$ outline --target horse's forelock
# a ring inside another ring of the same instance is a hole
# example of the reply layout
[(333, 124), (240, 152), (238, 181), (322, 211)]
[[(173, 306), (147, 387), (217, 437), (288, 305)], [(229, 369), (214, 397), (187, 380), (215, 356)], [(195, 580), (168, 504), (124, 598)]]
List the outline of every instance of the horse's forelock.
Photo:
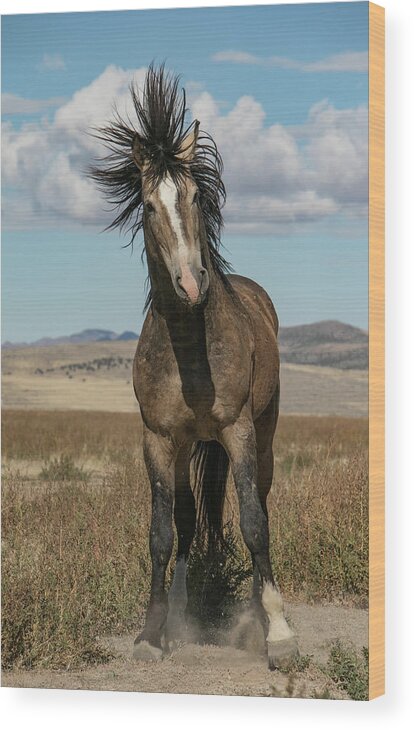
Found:
[(145, 179), (155, 188), (168, 173), (178, 185), (183, 176), (191, 175), (198, 187), (201, 209), (213, 266), (217, 273), (222, 276), (231, 269), (219, 252), (221, 230), (223, 222), (221, 210), (225, 200), (225, 189), (222, 180), (222, 159), (211, 136), (204, 132), (199, 134), (194, 145), (194, 155), (190, 158), (182, 154), (183, 144), (186, 138), (197, 125), (196, 120), (186, 126), (187, 112), (185, 90), (179, 88), (180, 77), (166, 72), (163, 64), (158, 69), (150, 64), (142, 92), (133, 84), (130, 88), (137, 121), (136, 127), (130, 120), (126, 121), (116, 112), (112, 123), (92, 133), (109, 149), (109, 154), (98, 160), (98, 164), (89, 168), (88, 174), (98, 185), (118, 214), (107, 229), (119, 228), (132, 234), (128, 245), (133, 244), (134, 239), (143, 226), (142, 176), (133, 158), (133, 140), (138, 140), (146, 160)]

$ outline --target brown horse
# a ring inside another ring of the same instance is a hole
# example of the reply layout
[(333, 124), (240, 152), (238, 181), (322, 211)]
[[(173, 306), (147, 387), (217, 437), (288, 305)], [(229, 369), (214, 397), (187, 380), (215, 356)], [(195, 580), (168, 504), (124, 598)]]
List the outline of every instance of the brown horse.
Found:
[[(270, 668), (288, 665), (297, 654), (296, 640), (284, 617), (282, 599), (273, 575), (269, 555), (269, 537), (266, 499), (273, 480), (273, 439), (278, 416), (279, 390), (278, 320), (270, 298), (260, 286), (247, 278), (228, 274), (228, 266), (219, 252), (222, 204), (225, 196), (220, 156), (210, 135), (200, 134), (197, 120), (185, 129), (185, 93), (179, 94), (178, 79), (150, 66), (141, 99), (132, 87), (131, 91), (138, 122), (136, 130), (117, 116), (112, 124), (96, 132), (109, 148), (111, 153), (89, 172), (119, 210), (112, 227), (129, 225), (133, 237), (143, 228), (150, 283), (147, 312), (133, 365), (133, 381), (144, 424), (144, 457), (152, 489), (152, 516), (150, 534), (152, 585), (145, 626), (135, 643), (135, 657), (143, 659), (160, 658), (184, 612), (187, 603), (186, 566), (196, 526), (196, 509), (191, 474), (199, 481), (211, 550), (220, 538), (226, 477), (230, 463), (239, 500), (241, 531), (253, 561), (253, 604), (264, 619)], [(173, 516), (178, 536), (177, 562), (169, 597), (165, 590), (165, 576), (173, 545)]]

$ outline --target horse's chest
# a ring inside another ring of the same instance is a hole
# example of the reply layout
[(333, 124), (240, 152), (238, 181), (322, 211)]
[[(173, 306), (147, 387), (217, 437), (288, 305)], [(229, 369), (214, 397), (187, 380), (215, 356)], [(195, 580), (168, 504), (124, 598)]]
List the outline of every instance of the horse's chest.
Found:
[(220, 343), (214, 343), (206, 354), (196, 350), (192, 351), (172, 352), (167, 348), (157, 348), (138, 351), (134, 365), (134, 385), (143, 416), (148, 426), (155, 430), (184, 433), (195, 438), (214, 438), (219, 430), (237, 418), (249, 392), (250, 368), (247, 358), (244, 369), (240, 367), (240, 359), (232, 357), (225, 346)]

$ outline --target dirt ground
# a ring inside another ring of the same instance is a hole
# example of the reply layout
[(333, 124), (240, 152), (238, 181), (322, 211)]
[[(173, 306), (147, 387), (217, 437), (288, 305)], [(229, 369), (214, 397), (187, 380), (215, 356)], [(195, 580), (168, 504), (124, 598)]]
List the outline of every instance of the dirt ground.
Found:
[(309, 667), (289, 674), (268, 671), (265, 657), (259, 650), (261, 643), (254, 625), (249, 626), (249, 646), (244, 650), (233, 648), (239, 631), (241, 617), (237, 618), (232, 629), (222, 636), (220, 646), (192, 643), (183, 644), (159, 663), (147, 663), (132, 660), (134, 634), (107, 638), (101, 641), (112, 650), (114, 657), (110, 662), (76, 671), (18, 670), (2, 673), (2, 686), (16, 687), (75, 689), (248, 696), (303, 697), (326, 697), (346, 700), (347, 696), (321, 669), (326, 664), (332, 644), (338, 640), (359, 650), (368, 645), (368, 612), (363, 609), (329, 605), (286, 604), (287, 616), (298, 637), (301, 656), (310, 656)]

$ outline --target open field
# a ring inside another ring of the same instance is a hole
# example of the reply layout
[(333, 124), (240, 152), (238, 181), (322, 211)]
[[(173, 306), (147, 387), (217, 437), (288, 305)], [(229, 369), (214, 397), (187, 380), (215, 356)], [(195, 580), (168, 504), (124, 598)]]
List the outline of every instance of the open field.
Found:
[[(11, 348), (4, 351), (2, 382), (4, 408), (24, 409), (91, 410), (121, 412), (136, 412), (138, 408), (132, 388), (131, 367), (136, 345), (133, 341), (120, 342), (91, 342), (80, 344), (61, 344), (44, 347)], [(317, 415), (338, 415), (354, 417), (363, 417), (367, 415), (368, 389), (367, 370), (345, 370), (315, 365), (306, 365), (283, 363), (281, 371), (281, 412), (288, 414), (306, 413)]]
[[(12, 686), (38, 686), (155, 691), (344, 697), (366, 690), (362, 650), (367, 644), (368, 540), (368, 513), (367, 420), (336, 417), (282, 416), (275, 442), (275, 478), (269, 501), (272, 560), (282, 590), (289, 603), (289, 614), (304, 656), (292, 674), (268, 673), (262, 653), (263, 641), (254, 626), (235, 633), (233, 624), (243, 611), (250, 589), (250, 561), (239, 534), (237, 505), (230, 479), (226, 507), (226, 538), (231, 550), (207, 566), (200, 541), (194, 546), (189, 573), (189, 647), (181, 646), (159, 665), (148, 666), (131, 661), (132, 640), (142, 624), (149, 588), (150, 565), (147, 542), (150, 511), (149, 487), (140, 452), (141, 426), (138, 413), (23, 411), (5, 410), (3, 417), (3, 510), (2, 635), (3, 683)], [(348, 688), (339, 678), (342, 655), (344, 667), (355, 667), (356, 676)]]

